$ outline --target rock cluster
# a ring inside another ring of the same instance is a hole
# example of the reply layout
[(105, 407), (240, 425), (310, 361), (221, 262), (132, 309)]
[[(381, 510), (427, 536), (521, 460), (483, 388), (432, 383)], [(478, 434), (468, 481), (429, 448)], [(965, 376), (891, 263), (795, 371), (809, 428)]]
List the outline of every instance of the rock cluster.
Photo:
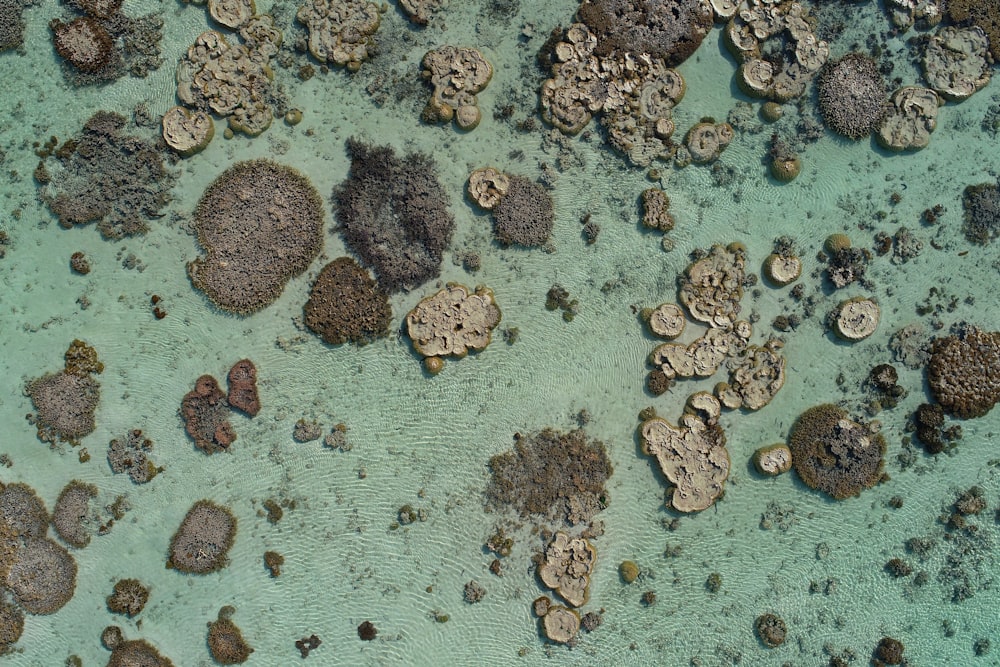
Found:
[(869, 135), (879, 127), (887, 111), (885, 83), (877, 63), (869, 57), (860, 53), (850, 53), (840, 59), (827, 65), (818, 80), (818, 98), (821, 111), (826, 125), (839, 134), (854, 140), (859, 140)]
[(341, 233), (347, 246), (368, 268), (372, 269), (381, 288), (389, 293), (416, 288), (439, 274), (444, 251), (450, 242), (455, 223), (454, 218), (448, 209), (449, 197), (438, 180), (434, 161), (428, 156), (416, 152), (399, 159), (391, 147), (367, 145), (351, 138), (347, 143), (351, 164), (349, 177), (335, 189), (333, 197)]
[(963, 419), (979, 417), (987, 414), (1000, 399), (1000, 332), (989, 332), (973, 327), (957, 334), (937, 339), (932, 344), (931, 357), (927, 366), (927, 380), (935, 400), (950, 414)]
[(809, 409), (800, 415), (789, 433), (788, 442), (796, 472), (805, 484), (838, 500), (854, 496), (878, 483), (883, 478), (883, 458), (886, 448), (885, 439), (866, 426), (850, 420), (846, 412), (834, 404), (824, 404)]
[(227, 554), (234, 541), (237, 528), (236, 518), (229, 509), (208, 500), (198, 500), (188, 511), (171, 540), (167, 566), (185, 573), (203, 574), (219, 570), (228, 564)]
[(422, 76), (434, 89), (421, 117), (427, 122), (450, 122), (453, 118), (460, 129), (469, 130), (476, 129), (481, 119), (481, 113), (475, 96), (487, 86), (493, 74), (493, 67), (478, 49), (464, 47), (442, 46), (426, 53), (422, 61)]
[(123, 132), (128, 120), (118, 114), (99, 110), (84, 125), (82, 133), (69, 140), (36, 170), (36, 179), (40, 174), (40, 196), (64, 228), (95, 222), (103, 237), (113, 239), (142, 234), (148, 229), (148, 220), (159, 216), (166, 203), (175, 177), (164, 168), (163, 152), (152, 143)]
[(307, 27), (309, 35), (308, 44), (309, 51), (318, 61), (347, 67), (350, 71), (358, 71), (363, 62), (371, 57), (373, 48), (373, 38), (380, 25), (381, 13), (378, 4), (366, 0), (309, 0), (297, 10), (296, 19)]
[(812, 20), (801, 3), (774, 3), (769, 0), (746, 0), (728, 23), (724, 32), (727, 44), (740, 64), (736, 82), (747, 95), (782, 102), (801, 96), (807, 89), (812, 79), (829, 59), (829, 46), (826, 41), (819, 39), (813, 31)]
[(589, 123), (594, 114), (600, 113), (611, 144), (627, 156), (634, 165), (647, 166), (656, 158), (671, 159), (676, 148), (670, 140), (675, 128), (671, 112), (685, 94), (684, 79), (660, 57), (623, 50), (615, 50), (604, 56), (598, 55), (599, 37), (584, 23), (574, 23), (564, 33), (561, 40), (553, 44), (549, 54), (552, 76), (541, 85), (541, 113), (545, 121), (567, 134), (577, 134)]
[(226, 170), (206, 189), (195, 211), (195, 230), (205, 254), (189, 263), (188, 272), (193, 285), (204, 293), (217, 307), (228, 312), (244, 315), (260, 310), (278, 298), (289, 279), (302, 273), (317, 256), (322, 246), (323, 202), (308, 178), (292, 168), (264, 159), (238, 162)]
[(931, 88), (948, 100), (959, 101), (966, 99), (989, 83), (992, 58), (989, 53), (989, 42), (983, 30), (976, 26), (965, 28), (945, 26), (927, 40), (922, 60), (924, 77)]
[(205, 113), (213, 112), (227, 119), (230, 129), (252, 136), (258, 135), (270, 126), (274, 115), (275, 92), (271, 83), (273, 75), (269, 66), (270, 59), (277, 53), (282, 41), (282, 32), (275, 27), (273, 18), (268, 15), (258, 15), (249, 20), (239, 31), (245, 43), (230, 44), (222, 34), (211, 29), (200, 34), (178, 64), (176, 76), (178, 97), (183, 104)]
[(672, 486), (668, 505), (681, 512), (691, 512), (704, 510), (713, 504), (722, 494), (731, 466), (724, 433), (717, 422), (721, 407), (716, 399), (706, 394), (696, 400), (704, 416), (687, 411), (681, 418), (678, 427), (659, 417), (654, 417), (643, 422), (638, 429), (643, 450), (646, 454), (655, 457), (661, 470)]
[(561, 521), (574, 525), (590, 521), (608, 502), (605, 486), (613, 471), (605, 446), (602, 442), (588, 438), (583, 430), (576, 430), (565, 433), (546, 428), (538, 433), (517, 436), (514, 449), (492, 457), (489, 462), (491, 478), (486, 490), (486, 503), (488, 508), (499, 511), (509, 509), (524, 517), (533, 516)]
[(501, 313), (495, 303), (492, 290), (482, 286), (471, 292), (466, 286), (451, 284), (444, 289), (420, 301), (414, 309), (408, 313), (405, 319), (407, 331), (416, 352), (425, 357), (464, 357), (470, 351), (481, 351), (489, 345), (493, 329), (500, 323)]
[(367, 271), (351, 258), (341, 256), (322, 268), (310, 291), (309, 298), (303, 308), (306, 326), (328, 344), (337, 345), (349, 342), (361, 346), (388, 335), (391, 316), (391, 309), (388, 296), (371, 277)]
[(31, 399), (36, 412), (28, 416), (29, 421), (35, 425), (40, 440), (54, 444), (60, 441), (75, 444), (83, 437), (90, 434), (96, 428), (95, 413), (100, 397), (100, 385), (92, 375), (103, 371), (103, 365), (97, 360), (96, 352), (82, 341), (74, 340), (65, 356), (64, 371), (47, 374), (28, 382), (25, 391)]
[(541, 581), (573, 607), (582, 607), (589, 599), (590, 578), (596, 561), (596, 550), (584, 537), (571, 537), (565, 532), (557, 531), (543, 553), (543, 559), (538, 568), (538, 575)]

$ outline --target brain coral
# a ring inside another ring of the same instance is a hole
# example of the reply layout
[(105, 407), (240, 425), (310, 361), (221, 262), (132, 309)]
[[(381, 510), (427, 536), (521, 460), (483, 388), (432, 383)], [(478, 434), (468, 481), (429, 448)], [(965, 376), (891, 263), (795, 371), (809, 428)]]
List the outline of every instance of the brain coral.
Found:
[(338, 345), (349, 342), (359, 345), (364, 345), (388, 334), (391, 312), (387, 294), (381, 290), (365, 269), (348, 257), (341, 257), (324, 266), (314, 283), (304, 309), (306, 326), (329, 344)]
[(507, 191), (492, 210), (494, 225), (494, 235), (498, 242), (504, 245), (517, 245), (532, 247), (544, 245), (548, 241), (554, 225), (554, 212), (552, 199), (542, 186), (522, 176), (508, 175), (509, 182)]
[(598, 43), (595, 52), (598, 56), (606, 56), (614, 52), (646, 53), (655, 58), (662, 58), (668, 67), (677, 66), (693, 54), (713, 25), (713, 12), (708, 0), (584, 0), (578, 11), (578, 17), (597, 37)]
[(958, 334), (936, 339), (932, 345), (931, 357), (927, 367), (927, 379), (935, 399), (950, 413), (962, 419), (984, 416), (1000, 399), (1000, 332), (986, 332), (974, 327)]
[(362, 264), (372, 269), (381, 288), (390, 293), (405, 289), (412, 289), (439, 275), (444, 250), (450, 242), (455, 223), (452, 215), (448, 210), (449, 198), (437, 178), (435, 165), (430, 157), (417, 153), (398, 158), (391, 147), (367, 145), (351, 138), (347, 143), (351, 164), (349, 177), (335, 189), (333, 195), (337, 218), (345, 243), (360, 259)]
[(171, 541), (168, 566), (186, 573), (205, 574), (225, 567), (228, 563), (226, 555), (234, 541), (237, 528), (236, 518), (228, 508), (216, 504), (208, 500), (199, 500), (191, 507)]
[(788, 440), (795, 469), (802, 481), (813, 489), (820, 490), (839, 500), (860, 494), (862, 490), (872, 487), (881, 480), (886, 443), (882, 436), (871, 432), (869, 428), (850, 420), (844, 410), (832, 404), (824, 404), (809, 409), (800, 415), (791, 430)]
[(869, 57), (859, 53), (849, 53), (838, 61), (828, 64), (818, 80), (818, 93), (820, 108), (825, 122), (835, 132), (854, 140), (862, 139), (878, 128), (888, 109), (885, 84), (876, 62)]
[(217, 307), (228, 312), (244, 315), (260, 310), (278, 298), (289, 279), (302, 273), (319, 253), (322, 246), (323, 205), (320, 197), (307, 178), (292, 168), (264, 159), (236, 163), (220, 175), (205, 191), (195, 212), (195, 223), (198, 239), (206, 254), (187, 265), (191, 280)]

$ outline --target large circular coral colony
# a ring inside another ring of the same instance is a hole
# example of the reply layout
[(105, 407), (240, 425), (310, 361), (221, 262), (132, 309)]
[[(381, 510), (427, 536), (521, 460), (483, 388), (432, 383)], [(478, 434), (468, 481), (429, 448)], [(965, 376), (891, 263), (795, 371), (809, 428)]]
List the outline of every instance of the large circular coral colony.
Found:
[(1000, 2), (996, 0), (293, 0), (187, 0), (165, 3), (112, 0), (0, 0), (0, 169), (0, 376), (0, 664), (45, 666), (316, 665), (989, 665), (996, 659), (996, 583), (1000, 578), (1000, 343), (996, 243), (1000, 233)]

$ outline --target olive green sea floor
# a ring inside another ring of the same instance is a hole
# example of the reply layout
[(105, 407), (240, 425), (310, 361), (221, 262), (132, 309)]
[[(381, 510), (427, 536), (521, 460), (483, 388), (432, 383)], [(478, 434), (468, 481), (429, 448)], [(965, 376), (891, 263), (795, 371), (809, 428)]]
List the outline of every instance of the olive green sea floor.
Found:
[[(930, 146), (917, 154), (890, 155), (868, 140), (852, 143), (829, 133), (801, 152), (802, 175), (784, 186), (769, 178), (764, 160), (772, 131), (791, 136), (799, 119), (793, 103), (776, 125), (764, 125), (756, 115), (760, 103), (739, 94), (718, 26), (681, 70), (689, 89), (676, 114), (679, 133), (703, 116), (725, 119), (739, 104), (750, 104), (747, 122), (715, 166), (658, 167), (676, 221), (671, 252), (640, 224), (639, 195), (652, 182), (603, 145), (597, 122), (578, 137), (563, 138), (538, 120), (535, 54), (552, 28), (570, 23), (574, 1), (510, 3), (453, 3), (431, 26), (416, 32), (391, 5), (378, 35), (384, 52), (354, 75), (336, 69), (301, 82), (294, 73), (311, 60), (297, 51), (274, 73), (304, 120), (293, 128), (278, 120), (258, 138), (216, 136), (205, 152), (177, 163), (173, 200), (144, 237), (105, 242), (93, 226), (64, 230), (36, 196), (34, 142), (72, 137), (98, 108), (131, 116), (140, 104), (155, 118), (175, 103), (175, 63), (210, 22), (204, 7), (173, 2), (124, 4), (132, 16), (159, 10), (164, 21), (163, 65), (144, 79), (127, 77), (104, 87), (70, 87), (53, 51), (48, 22), (65, 11), (53, 0), (26, 9), (25, 49), (0, 54), (1, 227), (10, 239), (1, 265), (0, 448), (10, 462), (0, 480), (31, 484), (51, 508), (64, 484), (75, 478), (98, 486), (97, 513), (124, 493), (130, 509), (109, 531), (72, 553), (79, 568), (74, 598), (53, 616), (26, 616), (24, 634), (0, 664), (54, 667), (75, 653), (87, 667), (108, 662), (100, 632), (111, 623), (153, 644), (177, 666), (210, 665), (205, 626), (227, 604), (254, 651), (247, 665), (298, 665), (296, 640), (315, 634), (323, 641), (303, 665), (827, 665), (832, 654), (864, 666), (883, 635), (901, 640), (910, 665), (1000, 665), (997, 607), (1000, 410), (962, 423), (963, 438), (949, 456), (904, 446), (908, 414), (928, 399), (923, 372), (894, 363), (908, 395), (893, 409), (867, 415), (865, 379), (872, 366), (893, 361), (888, 338), (906, 324), (919, 323), (928, 339), (963, 321), (997, 329), (998, 244), (972, 245), (962, 235), (962, 191), (967, 185), (997, 180), (1000, 151), (981, 123), (1000, 99), (997, 80), (965, 102), (944, 106)], [(488, 285), (519, 340), (509, 346), (498, 334), (488, 348), (428, 377), (399, 327), (405, 313), (436, 288), (434, 283), (393, 297), (393, 335), (364, 347), (326, 345), (301, 326), (301, 307), (319, 267), (346, 252), (333, 224), (328, 195), (347, 176), (349, 136), (433, 155), (458, 225), (439, 280)], [(646, 357), (656, 344), (636, 315), (641, 308), (676, 299), (676, 280), (693, 250), (737, 241), (745, 244), (753, 273), (782, 234), (793, 238), (806, 266), (799, 281), (817, 306), (811, 317), (783, 290), (761, 282), (743, 297), (743, 313), (759, 315), (752, 343), (782, 336), (788, 380), (770, 405), (756, 412), (724, 412), (722, 420), (733, 465), (724, 498), (702, 513), (679, 516), (664, 507), (664, 481), (637, 443), (638, 413), (648, 405), (673, 422), (690, 394), (719, 380), (685, 381), (658, 398), (645, 391)], [(482, 509), (490, 457), (511, 447), (515, 432), (575, 428), (581, 409), (590, 413), (586, 433), (605, 442), (614, 466), (586, 611), (603, 611), (603, 624), (571, 648), (542, 639), (530, 602), (543, 593), (530, 557), (543, 543), (525, 527), (496, 577), (484, 545), (500, 517)], [(328, 203), (323, 255), (268, 308), (247, 318), (222, 314), (190, 285), (184, 266), (199, 253), (188, 223), (202, 191), (229, 163), (265, 156), (306, 173)], [(840, 503), (809, 489), (792, 473), (768, 480), (755, 472), (749, 458), (756, 448), (783, 440), (798, 413), (825, 401), (839, 403), (861, 418), (881, 421), (889, 480)], [(24, 415), (33, 409), (24, 384), (61, 367), (64, 350), (77, 337), (95, 347), (105, 365), (96, 431), (82, 440), (91, 460), (81, 464), (78, 448), (41, 443)], [(491, 240), (489, 219), (462, 196), (469, 172), (487, 164), (532, 178), (548, 173), (556, 212), (553, 252), (500, 247)], [(480, 98), (483, 122), (470, 134), (418, 121), (428, 92), (419, 79), (419, 60), (430, 47), (445, 43), (480, 47), (497, 71)], [(219, 377), (244, 356), (258, 366), (262, 411), (254, 418), (233, 417), (238, 436), (229, 453), (205, 456), (185, 434), (177, 408), (202, 373)], [(228, 568), (207, 576), (165, 569), (169, 541), (188, 508), (201, 497), (229, 506), (240, 521)], [(827, 236), (840, 231), (869, 249), (877, 232), (893, 234), (903, 226), (923, 243), (919, 255), (902, 264), (876, 254), (867, 269), (874, 287), (824, 291), (816, 255)], [(153, 459), (166, 470), (142, 487), (109, 470), (107, 442), (136, 427), (154, 441)], [(841, 298), (874, 295), (883, 306), (876, 334), (853, 346), (836, 341), (822, 320)], [(876, 3), (825, 3), (819, 9), (855, 14), (830, 47), (836, 58), (890, 27)], [(104, 600), (121, 577), (137, 577), (152, 588), (146, 609), (133, 620), (109, 613)], [(962, 490), (981, 487), (989, 508), (948, 540), (940, 518)], [(292, 440), (298, 419), (347, 425), (350, 452)], [(912, 45), (897, 35), (882, 54), (905, 84), (918, 81)], [(764, 611), (779, 614), (788, 626), (788, 642), (768, 650), (754, 636), (754, 619)], [(558, 283), (580, 304), (573, 322), (545, 309), (546, 292)], [(285, 29), (292, 24), (296, 3), (257, 3)], [(262, 563), (268, 549), (285, 555), (281, 576), (272, 579)], [(455, 259), (457, 250), (478, 252), (482, 269), (471, 275)], [(643, 574), (630, 586), (619, 579), (618, 563), (635, 560)], [(782, 334), (769, 326), (777, 315), (802, 315), (798, 328)], [(90, 275), (71, 273), (68, 258), (77, 250), (90, 257)], [(911, 575), (893, 579), (883, 566), (897, 556), (914, 568)], [(474, 579), (488, 592), (476, 605), (463, 601), (463, 586)], [(392, 529), (404, 504), (422, 512), (424, 520)], [(903, 546), (915, 536), (934, 543), (923, 560)], [(286, 506), (282, 520), (271, 524), (262, 507), (269, 498)], [(601, 227), (592, 246), (580, 235), (586, 214)], [(367, 619), (379, 630), (375, 641), (360, 641), (356, 627)], [(940, 204), (945, 209), (934, 226), (921, 222), (922, 211)], [(155, 293), (167, 315), (157, 321), (149, 303)], [(705, 583), (714, 572), (722, 581), (713, 593)], [(953, 603), (957, 583), (971, 596)], [(152, 138), (155, 127), (128, 130)], [(494, 117), (511, 103), (512, 119)]]

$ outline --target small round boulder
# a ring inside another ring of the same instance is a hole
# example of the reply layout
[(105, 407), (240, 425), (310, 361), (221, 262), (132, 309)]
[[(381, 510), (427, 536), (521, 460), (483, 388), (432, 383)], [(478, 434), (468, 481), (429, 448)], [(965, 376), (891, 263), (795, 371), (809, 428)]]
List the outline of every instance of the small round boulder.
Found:
[(787, 635), (787, 628), (785, 622), (775, 614), (767, 613), (756, 618), (755, 627), (756, 633), (761, 642), (768, 648), (776, 648), (785, 642)]
[(765, 275), (769, 281), (778, 286), (782, 287), (792, 283), (800, 277), (802, 269), (802, 263), (801, 259), (795, 256), (784, 256), (776, 253), (772, 253), (766, 258), (763, 266)]

